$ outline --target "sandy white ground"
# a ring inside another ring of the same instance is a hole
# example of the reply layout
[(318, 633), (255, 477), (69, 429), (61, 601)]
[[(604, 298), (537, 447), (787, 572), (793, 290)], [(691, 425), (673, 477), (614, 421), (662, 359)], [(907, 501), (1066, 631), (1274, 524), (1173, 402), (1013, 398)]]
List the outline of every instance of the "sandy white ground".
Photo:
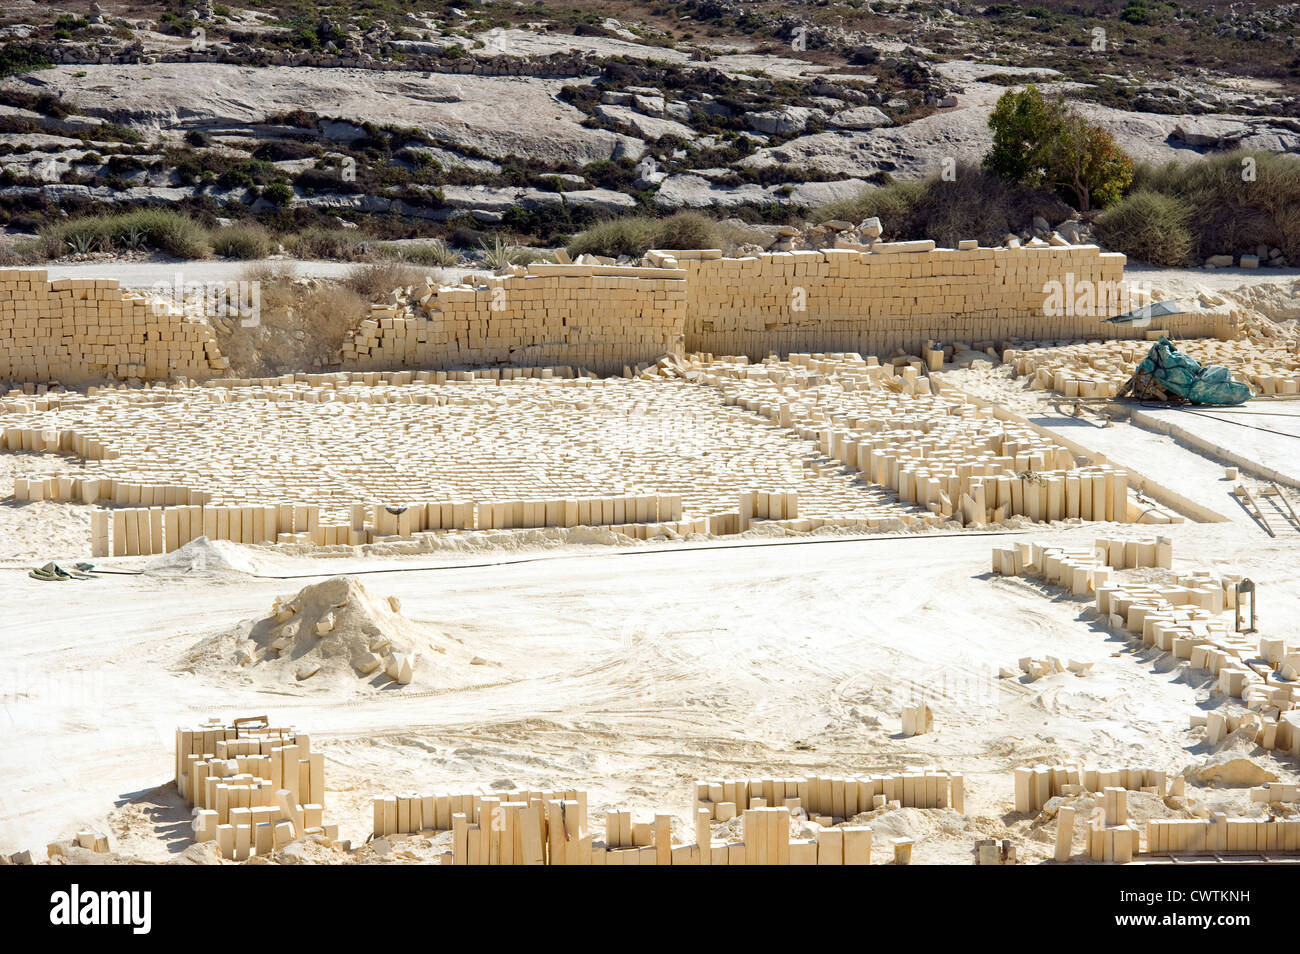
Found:
[[(57, 584), (34, 581), (18, 568), (0, 569), (0, 598), (6, 608), (0, 667), (6, 678), (0, 758), (0, 849), (36, 848), (88, 825), (108, 830), (120, 851), (163, 860), (190, 845), (186, 813), (170, 790), (173, 727), (207, 715), (267, 714), (309, 730), (326, 755), (331, 814), (351, 839), (369, 834), (369, 798), (380, 792), (561, 785), (585, 786), (596, 813), (611, 805), (689, 813), (693, 779), (732, 775), (859, 772), (928, 764), (967, 773), (967, 820), (948, 812), (898, 811), (877, 823), (877, 836), (917, 834), (917, 861), (969, 863), (974, 838), (1040, 833), (1022, 844), (1021, 857), (1046, 857), (1050, 831), (1012, 814), (1012, 766), (1065, 759), (1181, 770), (1207, 755), (1187, 717), (1210, 703), (1208, 681), (1152, 654), (1135, 653), (1085, 614), (1085, 605), (1023, 580), (989, 578), (989, 548), (1007, 537), (967, 534), (737, 548), (578, 548), (540, 553), (535, 562), (475, 567), (482, 557), (333, 561), (254, 557), (246, 567), (273, 575), (443, 565), (448, 569), (364, 575), (367, 590), (400, 598), (404, 616), (434, 625), (492, 663), (479, 686), (448, 691), (423, 691), (418, 684), (360, 695), (286, 686), (269, 692), (238, 672), (193, 674), (182, 666), (187, 650), (202, 637), (267, 612), (273, 600), (312, 581), (257, 578), (241, 573), (124, 576)], [(1240, 568), (1259, 581), (1266, 632), (1300, 639), (1295, 538), (1271, 540), (1251, 527), (1235, 523), (1173, 527), (1178, 564)], [(995, 675), (1022, 656), (1049, 654), (1097, 663), (1090, 676), (1056, 675), (1025, 685)], [(923, 690), (933, 700), (937, 730), (930, 736), (899, 738), (899, 710)], [(1095, 524), (1067, 529), (1032, 529), (1026, 538), (1087, 541), (1113, 528)], [(1205, 793), (1211, 803), (1249, 811), (1245, 788)], [(1260, 753), (1257, 761), (1290, 778), (1296, 767)], [(103, 566), (139, 566), (143, 561), (122, 559)]]
[[(214, 550), (208, 572), (171, 571), (64, 583), (38, 583), (25, 570), (49, 559), (73, 563), (89, 554), (89, 512), (78, 504), (15, 503), (10, 495), (14, 474), (63, 470), (74, 462), (50, 455), (4, 454), (0, 463), (0, 852), (35, 849), (87, 827), (106, 830), (121, 853), (165, 861), (191, 845), (187, 812), (171, 788), (173, 728), (205, 716), (267, 714), (303, 728), (326, 755), (330, 818), (354, 841), (370, 833), (370, 800), (375, 794), (522, 787), (584, 787), (597, 819), (607, 806), (689, 813), (695, 779), (773, 774), (858, 773), (930, 765), (967, 774), (967, 814), (906, 809), (872, 817), (879, 849), (893, 834), (917, 836), (916, 861), (970, 863), (977, 837), (1013, 837), (1023, 860), (1048, 858), (1054, 823), (1013, 813), (1013, 767), (1069, 759), (1107, 766), (1194, 769), (1210, 755), (1188, 717), (1223, 704), (1207, 676), (1109, 633), (1080, 602), (1025, 580), (990, 577), (990, 548), (1011, 538), (1083, 543), (1136, 528), (1094, 524), (1032, 528), (1020, 536), (906, 534), (891, 538), (777, 545), (756, 539), (644, 546), (566, 545), (539, 531), (515, 540), (466, 539), (463, 551), (324, 559), (228, 544)], [(196, 642), (267, 613), (276, 598), (338, 573), (360, 573), (368, 591), (400, 597), (403, 615), (453, 639), (482, 660), (452, 680), (459, 688), (324, 689), (310, 682), (269, 687), (236, 666), (225, 672), (187, 663)], [(1082, 420), (1047, 393), (1027, 391), (1002, 368), (944, 373), (954, 386), (1013, 409), (1227, 517), (1225, 521), (1160, 528), (1175, 540), (1175, 566), (1245, 573), (1258, 583), (1262, 633), (1300, 643), (1300, 532), (1277, 513), (1271, 538), (1232, 499), (1223, 456), (1091, 410)], [(1299, 418), (1300, 402), (1260, 402), (1243, 412), (1274, 435), (1176, 411), (1204, 439), (1253, 452), (1300, 482)], [(1090, 675), (1000, 681), (996, 672), (1031, 654), (1095, 662)], [(1202, 808), (1257, 815), (1245, 787), (1192, 787), (1193, 800)], [(902, 739), (898, 713), (923, 693), (936, 711), (934, 734)], [(1296, 779), (1297, 763), (1257, 750), (1245, 754), (1282, 780)], [(1135, 815), (1183, 811), (1134, 794)], [(104, 568), (141, 568), (148, 560), (112, 559)], [(428, 857), (400, 845), (387, 859)]]

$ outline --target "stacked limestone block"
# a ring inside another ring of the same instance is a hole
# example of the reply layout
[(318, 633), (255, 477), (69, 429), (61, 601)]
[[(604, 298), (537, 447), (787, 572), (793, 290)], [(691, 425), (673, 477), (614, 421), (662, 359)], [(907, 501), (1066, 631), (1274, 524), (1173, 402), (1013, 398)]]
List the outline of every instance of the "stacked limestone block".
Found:
[(1031, 575), (1068, 589), (1076, 596), (1087, 596), (1111, 581), (1112, 569), (1172, 568), (1172, 541), (1168, 536), (1142, 539), (1099, 539), (1090, 547), (1048, 546), (1038, 543), (1022, 543), (994, 547), (992, 553), (992, 572), (1007, 576)]
[(44, 270), (0, 270), (0, 378), (26, 382), (57, 382), (73, 385), (108, 379), (163, 380), (178, 377), (208, 377), (227, 368), (210, 326), (199, 320), (191, 320), (171, 304), (123, 292), (115, 279), (67, 279), (48, 281)]
[[(1149, 855), (1239, 852), (1286, 854), (1300, 851), (1300, 820), (1274, 817), (1230, 819), (1220, 812), (1207, 819), (1150, 819), (1144, 829), (1128, 815), (1128, 792), (1145, 792), (1163, 798), (1183, 798), (1186, 793), (1184, 779), (1159, 770), (1136, 768), (1104, 770), (1080, 767), (1076, 764), (1016, 768), (1015, 773), (1015, 811), (1025, 813), (1042, 810), (1051, 798), (1072, 798), (1088, 794), (1101, 796), (1084, 829), (1085, 856), (1096, 862), (1128, 863), (1142, 851)], [(1074, 835), (1080, 808), (1065, 803), (1057, 808), (1055, 859), (1062, 863), (1072, 858)], [(1276, 784), (1252, 791), (1253, 801), (1281, 801), (1295, 797), (1296, 785)]]
[[(1002, 359), (1012, 366), (1016, 375), (1030, 377), (1030, 388), (1052, 390), (1068, 398), (1112, 398), (1133, 373), (1148, 351), (1149, 343), (1112, 340), (1050, 347), (1025, 347), (1007, 348)], [(1282, 344), (1260, 344), (1244, 339), (1227, 340), (1197, 339), (1175, 342), (1179, 350), (1204, 365), (1217, 364), (1228, 368), (1234, 378), (1249, 385), (1259, 396), (1300, 394), (1300, 354)], [(1160, 332), (1147, 332), (1148, 340), (1159, 336)]]
[(1181, 796), (1185, 791), (1182, 777), (1169, 778), (1167, 772), (1150, 768), (1132, 767), (1103, 769), (1072, 763), (1015, 768), (1014, 775), (1015, 810), (1018, 814), (1041, 810), (1052, 797), (1072, 797), (1087, 793), (1100, 793), (1110, 788), (1147, 792), (1163, 797)]
[(1270, 782), (1251, 790), (1251, 798), (1252, 802), (1268, 804), (1277, 803), (1300, 803), (1300, 784), (1283, 782)]
[(95, 520), (110, 525), (113, 552), (118, 548), (118, 520), (128, 543), (133, 532), (141, 552), (155, 552), (155, 514), (118, 512), (164, 508), (182, 512), (162, 519), (162, 548), (205, 535), (245, 542), (360, 543), (470, 529), (489, 531), (551, 526), (614, 526), (649, 536), (689, 532), (736, 533), (767, 520), (801, 532), (846, 522), (892, 529), (941, 519), (917, 505), (900, 505), (886, 490), (861, 483), (837, 465), (808, 461), (813, 448), (796, 434), (776, 429), (722, 400), (714, 389), (674, 380), (512, 377), (502, 369), (484, 375), (413, 372), (304, 375), (315, 380), (141, 389), (105, 388), (82, 394), (9, 395), (0, 401), (0, 436), (6, 449), (39, 449), (86, 457), (85, 470), (56, 475), (22, 475), (14, 491), (25, 499), (75, 500), (114, 508)]
[[(1135, 790), (1132, 785), (1118, 785), (1101, 787), (1099, 804), (1085, 827), (1086, 856), (1097, 862), (1129, 863), (1142, 851), (1149, 855), (1245, 852), (1284, 855), (1300, 852), (1300, 819), (1276, 817), (1252, 818), (1229, 818), (1222, 812), (1215, 813), (1208, 819), (1149, 819), (1144, 829), (1128, 815), (1128, 792)], [(1077, 807), (1061, 806), (1057, 815), (1056, 861), (1065, 861), (1071, 858)], [(1182, 779), (1174, 779), (1168, 795), (1176, 797), (1183, 794)], [(1141, 787), (1145, 791), (1164, 796), (1163, 784)], [(1077, 794), (1078, 786), (1066, 786), (1066, 794)]]
[[(1070, 288), (1095, 287), (1118, 297), (1126, 257), (1089, 246), (1007, 249), (975, 248), (937, 249), (932, 241), (878, 243), (869, 251), (830, 249), (765, 254), (729, 260), (716, 251), (651, 252), (646, 259), (653, 264), (683, 267), (687, 273), (686, 349), (759, 358), (772, 352), (829, 351), (914, 352), (927, 341), (1033, 339), (1072, 337), (1099, 333), (1099, 320), (1123, 309), (1102, 307), (1086, 315), (1051, 299), (1051, 282)], [(1187, 332), (1211, 333), (1193, 319), (1179, 319)]]
[(967, 525), (996, 523), (1018, 514), (1036, 521), (1071, 519), (1124, 522), (1168, 523), (1182, 518), (1139, 504), (1129, 491), (1127, 472), (1107, 466), (1078, 466), (1069, 451), (1039, 435), (1030, 427), (999, 420), (991, 409), (967, 404), (964, 397), (932, 394), (916, 359), (896, 366), (854, 354), (791, 355), (788, 361), (766, 360), (754, 366), (744, 359), (717, 359), (706, 366), (704, 380), (722, 390), (726, 399), (816, 442), (822, 454), (859, 473), (863, 481), (895, 492), (901, 503), (918, 505), (943, 519), (956, 519)]
[[(1276, 639), (1236, 632), (1229, 604), (1235, 594), (1235, 586), (1204, 585), (1210, 578), (1185, 574), (1175, 577), (1178, 582), (1165, 584), (1113, 581), (1096, 588), (1097, 613), (1136, 639), (1188, 661), (1191, 667), (1215, 676), (1218, 691), (1252, 710), (1252, 721), (1258, 721), (1257, 739), (1265, 748), (1279, 748), (1300, 755), (1300, 689), (1283, 671), (1292, 655)], [(1229, 711), (1193, 716), (1194, 723), (1207, 725), (1207, 740), (1214, 744), (1243, 723)]]
[(491, 277), (481, 284), (425, 288), (417, 309), (396, 305), (376, 305), (353, 339), (345, 343), (341, 356), (346, 366), (373, 368), (567, 364), (604, 373), (617, 373), (625, 367), (652, 361), (678, 350), (686, 302), (685, 272), (679, 269), (607, 266), (534, 264), (507, 275)]
[[(831, 778), (747, 779), (697, 783), (694, 812), (694, 842), (673, 843), (671, 814), (657, 813), (647, 820), (635, 820), (632, 811), (613, 808), (606, 811), (603, 836), (588, 825), (587, 792), (574, 790), (409, 794), (374, 799), (374, 832), (376, 836), (453, 831), (452, 850), (443, 856), (443, 863), (459, 865), (865, 865), (871, 863), (872, 831), (868, 826), (845, 824), (857, 814), (887, 806), (964, 810), (962, 776), (925, 770), (882, 775)], [(792, 837), (792, 820), (800, 820), (799, 837)], [(739, 827), (727, 823), (739, 818)]]
[(175, 778), (178, 791), (194, 809), (193, 827), (197, 841), (215, 841), (224, 857), (243, 861), (251, 855), (266, 855), (303, 835), (320, 835), (335, 841), (338, 826), (324, 824), (325, 787), (323, 754), (311, 752), (309, 736), (290, 727), (272, 727), (263, 719), (250, 719), (226, 725), (216, 720), (176, 729)]
[(897, 807), (950, 808), (958, 812), (964, 812), (964, 775), (920, 768), (914, 771), (844, 777), (808, 777), (736, 779), (703, 781), (696, 784), (695, 810), (706, 810), (710, 819), (727, 821), (753, 808), (782, 807), (805, 814), (814, 821), (827, 827), (850, 820), (859, 813), (869, 812), (895, 803)]
[(1216, 745), (1230, 733), (1247, 728), (1259, 746), (1300, 756), (1300, 651), (1282, 638), (1237, 632), (1235, 615), (1237, 587), (1243, 576), (1196, 570), (1173, 573), (1169, 582), (1117, 578), (1114, 569), (1172, 568), (1172, 545), (1165, 537), (1152, 540), (1120, 540), (1099, 538), (1092, 547), (1075, 548), (1029, 543), (993, 548), (993, 571), (1005, 575), (1034, 575), (1083, 597), (1093, 593), (1096, 613), (1114, 629), (1145, 645), (1166, 652), (1215, 678), (1215, 689), (1229, 700), (1229, 705), (1191, 716), (1192, 727), (1205, 727), (1207, 744)]
[(1263, 818), (1230, 818), (1224, 813), (1216, 813), (1209, 819), (1151, 819), (1146, 824), (1146, 851), (1151, 854), (1220, 854), (1224, 853), (1277, 854), (1295, 854), (1300, 851), (1300, 819), (1275, 817)]

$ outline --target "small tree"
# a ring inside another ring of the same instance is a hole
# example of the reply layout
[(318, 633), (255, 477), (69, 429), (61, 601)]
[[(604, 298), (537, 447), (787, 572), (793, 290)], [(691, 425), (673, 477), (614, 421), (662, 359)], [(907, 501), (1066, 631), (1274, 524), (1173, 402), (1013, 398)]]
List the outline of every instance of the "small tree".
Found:
[(988, 123), (993, 133), (993, 144), (983, 161), (984, 167), (1008, 180), (1038, 186), (1044, 181), (1050, 147), (1064, 124), (1064, 105), (1059, 101), (1046, 99), (1035, 85), (1030, 85), (1021, 91), (1009, 90), (1000, 97), (989, 117)]
[(1032, 85), (1019, 92), (1009, 91), (1000, 98), (989, 118), (994, 137), (992, 147), (984, 160), (985, 167), (1005, 178), (1033, 186), (1049, 186), (1071, 197), (1081, 212), (1118, 201), (1133, 182), (1134, 168), (1132, 160), (1118, 145), (1110, 133), (1069, 109), (1061, 99), (1048, 100)]
[(1048, 161), (1048, 179), (1054, 187), (1071, 192), (1080, 211), (1087, 212), (1095, 205), (1105, 206), (1118, 201), (1133, 182), (1134, 166), (1130, 157), (1121, 150), (1110, 133), (1069, 112), (1062, 129), (1051, 145)]

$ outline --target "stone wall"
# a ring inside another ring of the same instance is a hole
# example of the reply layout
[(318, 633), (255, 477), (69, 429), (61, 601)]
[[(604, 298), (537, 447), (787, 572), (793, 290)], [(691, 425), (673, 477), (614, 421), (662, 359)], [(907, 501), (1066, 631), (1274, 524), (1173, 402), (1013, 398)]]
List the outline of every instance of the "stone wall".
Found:
[(183, 376), (201, 378), (221, 373), (226, 367), (210, 325), (191, 320), (170, 305), (123, 291), (114, 279), (67, 279), (48, 281), (45, 270), (0, 270), (0, 380), (77, 385), (107, 380), (160, 380)]
[(342, 358), (346, 368), (457, 367), (489, 365), (568, 365), (607, 374), (656, 360), (679, 348), (687, 298), (686, 273), (679, 269), (578, 265), (534, 264), (516, 274), (488, 278), (484, 284), (429, 288), (415, 309), (395, 305), (375, 306), (371, 315), (343, 347)]
[[(650, 252), (645, 267), (537, 263), (479, 283), (425, 288), (417, 302), (376, 305), (341, 348), (340, 367), (351, 370), (563, 366), (616, 375), (683, 351), (762, 358), (770, 354), (853, 352), (864, 354), (920, 353), (927, 342), (1002, 343), (1145, 337), (1147, 327), (1106, 324), (1103, 319), (1140, 304), (1124, 281), (1125, 257), (1090, 246), (938, 249), (926, 241), (878, 244), (869, 250), (827, 249), (727, 258), (711, 250)], [(0, 273), (0, 379), (78, 384), (113, 378), (149, 380), (220, 375), (227, 367), (208, 323), (187, 319), (178, 308), (125, 293), (109, 280), (46, 281), (44, 271), (4, 271)], [(1229, 314), (1209, 312), (1159, 318), (1155, 324), (1176, 337), (1231, 337), (1233, 330)]]
[[(688, 290), (684, 331), (686, 350), (761, 358), (771, 353), (855, 351), (864, 354), (890, 354), (897, 348), (914, 354), (927, 342), (1143, 337), (1145, 329), (1101, 321), (1134, 305), (1122, 296), (1125, 255), (1101, 252), (1096, 246), (938, 249), (929, 241), (878, 244), (869, 252), (850, 249), (774, 253), (745, 258), (724, 258), (716, 251), (672, 251), (650, 254), (652, 262), (685, 268)], [(1214, 317), (1180, 316), (1159, 319), (1160, 325), (1183, 337), (1215, 335)]]

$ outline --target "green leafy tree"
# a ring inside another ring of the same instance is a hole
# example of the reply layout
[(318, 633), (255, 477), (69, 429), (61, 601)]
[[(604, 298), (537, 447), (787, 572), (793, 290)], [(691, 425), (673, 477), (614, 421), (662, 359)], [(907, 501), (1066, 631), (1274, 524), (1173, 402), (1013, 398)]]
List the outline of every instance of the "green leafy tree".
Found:
[(1035, 86), (1031, 85), (1020, 91), (1007, 90), (999, 99), (988, 119), (994, 141), (983, 162), (985, 168), (1006, 179), (1034, 187), (1050, 187), (1070, 197), (1081, 212), (1118, 201), (1133, 183), (1134, 164), (1106, 130), (1091, 123), (1068, 108), (1062, 99), (1047, 99)]
[(1046, 99), (1035, 85), (1030, 85), (1021, 91), (1009, 90), (1000, 97), (989, 117), (988, 123), (993, 133), (993, 145), (982, 162), (986, 168), (1006, 179), (1034, 186), (1040, 185), (1045, 179), (1049, 150), (1065, 122), (1063, 105), (1059, 101)]
[(1134, 162), (1117, 144), (1109, 132), (1088, 122), (1076, 114), (1067, 113), (1064, 123), (1049, 147), (1047, 177), (1050, 184), (1073, 195), (1077, 208), (1086, 213), (1096, 206), (1105, 207), (1119, 200), (1132, 184), (1134, 176)]

